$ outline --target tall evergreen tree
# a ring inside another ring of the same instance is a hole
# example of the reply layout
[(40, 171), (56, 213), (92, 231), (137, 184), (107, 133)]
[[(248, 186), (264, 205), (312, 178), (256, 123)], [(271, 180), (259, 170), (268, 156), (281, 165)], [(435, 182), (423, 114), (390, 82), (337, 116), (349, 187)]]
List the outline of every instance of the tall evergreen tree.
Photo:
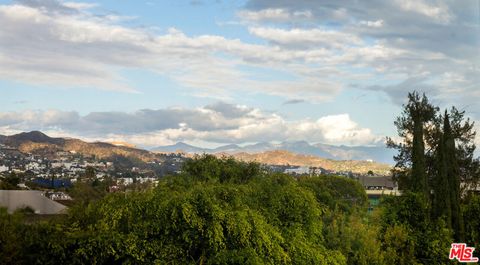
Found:
[(438, 108), (429, 103), (428, 99), (425, 95), (421, 96), (416, 92), (408, 93), (408, 102), (404, 107), (402, 115), (398, 117), (395, 123), (398, 131), (398, 135), (404, 140), (400, 143), (395, 142), (391, 138), (387, 138), (387, 146), (398, 150), (399, 154), (394, 157), (396, 163), (394, 172), (394, 177), (402, 190), (408, 190), (416, 192), (422, 192), (427, 198), (430, 191), (428, 181), (428, 168), (426, 155), (433, 151), (430, 145), (427, 151), (425, 147), (425, 134), (431, 135), (429, 124), (432, 123), (437, 112)]
[(445, 151), (445, 145), (444, 136), (442, 132), (438, 133), (439, 140), (438, 145), (436, 150), (435, 161), (436, 174), (432, 181), (433, 190), (432, 203), (432, 217), (435, 219), (440, 218), (444, 218), (448, 227), (451, 228), (452, 224), (452, 215), (450, 197), (450, 188), (449, 181), (447, 173), (447, 163)]
[(443, 151), (446, 163), (446, 174), (448, 179), (449, 187), (449, 193), (450, 205), (452, 216), (452, 227), (455, 233), (455, 239), (461, 242), (464, 240), (464, 227), (463, 218), (460, 207), (460, 179), (459, 177), (460, 171), (456, 154), (456, 149), (455, 140), (450, 123), (448, 114), (445, 110), (444, 123), (443, 127), (444, 135), (443, 139), (444, 143), (444, 149)]
[(412, 167), (410, 179), (410, 189), (415, 192), (419, 192), (423, 193), (428, 197), (429, 192), (427, 179), (426, 164), (425, 152), (424, 137), (424, 117), (419, 103), (418, 101), (414, 103), (411, 110), (413, 121), (413, 129), (412, 152)]

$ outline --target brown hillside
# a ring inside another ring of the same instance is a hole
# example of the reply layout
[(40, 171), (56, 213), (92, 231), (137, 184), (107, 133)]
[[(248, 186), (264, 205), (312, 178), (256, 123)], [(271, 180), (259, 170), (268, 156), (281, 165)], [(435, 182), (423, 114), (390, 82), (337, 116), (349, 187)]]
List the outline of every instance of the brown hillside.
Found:
[(48, 155), (54, 154), (59, 151), (71, 151), (88, 156), (94, 155), (98, 158), (106, 158), (118, 155), (135, 158), (144, 161), (149, 161), (154, 160), (157, 156), (153, 153), (144, 150), (122, 146), (116, 146), (112, 144), (99, 142), (90, 143), (75, 139), (52, 138), (40, 132), (29, 132), (5, 137), (4, 143), (18, 148), (21, 152), (28, 153)]
[(370, 170), (378, 174), (388, 174), (391, 167), (389, 165), (373, 162), (349, 160), (342, 160), (344, 161), (326, 159), (311, 155), (304, 155), (282, 150), (275, 150), (273, 151), (268, 151), (260, 153), (247, 153), (243, 152), (232, 154), (218, 153), (217, 156), (227, 155), (231, 155), (236, 158), (245, 161), (255, 161), (260, 163), (276, 165), (313, 166), (335, 171), (351, 171), (355, 173), (366, 173)]

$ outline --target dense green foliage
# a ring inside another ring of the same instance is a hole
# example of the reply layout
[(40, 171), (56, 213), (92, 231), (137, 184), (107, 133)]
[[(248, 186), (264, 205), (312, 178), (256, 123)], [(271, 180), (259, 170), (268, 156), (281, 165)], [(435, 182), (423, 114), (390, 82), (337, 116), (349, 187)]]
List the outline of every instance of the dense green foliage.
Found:
[[(60, 222), (26, 224), (20, 213), (9, 215), (3, 211), (1, 217), (1, 253), (7, 263), (14, 262), (20, 264), (68, 263), (79, 264), (140, 263), (207, 264), (347, 264), (370, 264), (379, 257), (371, 256), (379, 242), (371, 243), (372, 238), (363, 233), (369, 229), (362, 219), (366, 206), (366, 196), (358, 183), (339, 177), (325, 177), (296, 180), (288, 175), (267, 173), (258, 164), (238, 162), (230, 158), (219, 159), (207, 155), (188, 162), (182, 175), (163, 179), (155, 189), (137, 192), (111, 194), (100, 200), (83, 200)], [(89, 194), (84, 186), (76, 188)]]
[(469, 196), (466, 200), (466, 202), (462, 205), (462, 209), (465, 222), (465, 236), (466, 242), (470, 245), (474, 246), (478, 249), (480, 249), (480, 217), (479, 219), (480, 213), (480, 196)]
[(17, 185), (20, 183), (20, 178), (15, 174), (17, 173), (11, 172), (13, 173), (8, 174), (5, 176), (0, 176), (0, 190), (11, 190), (18, 189)]
[(429, 216), (429, 205), (422, 193), (414, 193), (408, 192), (400, 197), (385, 197), (380, 211), (380, 237), (384, 243), (385, 250), (389, 253), (390, 264), (447, 264), (450, 245), (453, 242), (450, 231), (442, 220), (432, 221)]
[[(425, 197), (412, 193), (399, 197), (386, 197), (381, 207), (372, 215), (367, 213), (368, 199), (359, 182), (342, 177), (329, 176), (309, 177), (295, 179), (288, 175), (269, 173), (258, 164), (241, 162), (228, 158), (219, 159), (209, 155), (193, 158), (186, 165), (182, 174), (162, 179), (157, 187), (144, 190), (108, 194), (102, 198), (84, 184), (75, 188), (92, 198), (80, 198), (75, 206), (71, 207), (67, 215), (50, 221), (32, 221), (28, 213), (22, 212), (7, 214), (5, 210), (0, 210), (0, 256), (5, 264), (244, 264), (445, 264), (452, 235), (443, 222), (430, 222)], [(479, 207), (477, 196), (470, 199), (475, 202), (462, 211), (469, 216), (478, 215)], [(478, 223), (469, 223), (467, 230), (473, 240), (478, 240)]]

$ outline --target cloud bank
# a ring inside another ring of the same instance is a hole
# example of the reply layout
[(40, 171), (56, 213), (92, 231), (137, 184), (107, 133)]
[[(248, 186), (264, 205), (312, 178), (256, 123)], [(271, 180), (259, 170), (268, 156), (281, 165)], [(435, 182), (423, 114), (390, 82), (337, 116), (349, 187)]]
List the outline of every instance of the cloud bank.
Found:
[[(347, 65), (359, 72), (367, 72), (365, 76), (370, 81), (352, 78), (351, 81), (362, 88), (387, 93), (395, 103), (401, 103), (407, 91), (417, 90), (426, 92), (444, 103), (466, 105), (479, 100), (480, 82), (480, 30), (478, 1), (469, 0), (455, 1), (428, 0), (362, 1), (347, 1), (327, 0), (320, 3), (315, 1), (257, 0), (248, 0), (245, 11), (239, 12), (238, 16), (249, 24), (251, 33), (285, 49), (293, 50), (312, 51), (323, 48), (328, 51), (337, 50), (335, 55), (328, 55), (323, 65), (329, 62), (339, 67)], [(308, 18), (294, 16), (295, 13), (308, 11)], [(351, 78), (340, 73), (340, 77)]]
[[(342, 91), (353, 87), (384, 92), (399, 104), (398, 95), (414, 89), (423, 90), (441, 99), (455, 97), (458, 102), (479, 100), (479, 39), (478, 6), (475, 1), (364, 1), (352, 3), (348, 1), (324, 1), (320, 4), (312, 1), (284, 1), (250, 0), (237, 15), (252, 36), (262, 40), (263, 44), (254, 44), (217, 35), (188, 36), (179, 29), (172, 28), (162, 32), (149, 28), (128, 27), (124, 21), (132, 18), (109, 14), (97, 15), (95, 9), (96, 5), (78, 2), (42, 1), (23, 0), (0, 6), (0, 76), (5, 79), (28, 83), (81, 88), (85, 87), (127, 92), (140, 92), (121, 72), (125, 69), (141, 69), (159, 74), (171, 79), (198, 96), (228, 98), (235, 92), (275, 95), (287, 99), (302, 99), (317, 102), (332, 99)], [(272, 78), (269, 72), (276, 73), (277, 78)]]
[(4, 112), (0, 113), (0, 133), (9, 134), (23, 131), (40, 130), (60, 136), (80, 136), (86, 140), (125, 141), (142, 146), (155, 146), (175, 143), (179, 141), (199, 141), (219, 144), (234, 143), (307, 140), (311, 142), (319, 142), (331, 144), (366, 145), (372, 145), (380, 143), (384, 137), (373, 134), (370, 129), (361, 127), (346, 114), (342, 114), (322, 117), (318, 119), (306, 119), (290, 121), (276, 114), (263, 112), (259, 109), (219, 102), (196, 109), (178, 108), (170, 108), (154, 110), (148, 109), (140, 110), (132, 113), (118, 112), (93, 112), (83, 116), (74, 111), (70, 112), (54, 110), (38, 111)]

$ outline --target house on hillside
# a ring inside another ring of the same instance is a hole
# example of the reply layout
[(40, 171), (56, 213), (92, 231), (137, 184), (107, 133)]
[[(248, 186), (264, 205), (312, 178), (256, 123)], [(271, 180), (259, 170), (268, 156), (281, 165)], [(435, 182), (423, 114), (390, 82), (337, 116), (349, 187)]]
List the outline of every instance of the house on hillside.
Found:
[(284, 173), (292, 175), (304, 175), (317, 176), (323, 174), (328, 173), (326, 170), (320, 167), (304, 166), (296, 166), (292, 167), (284, 169)]
[(9, 169), (9, 167), (4, 165), (0, 165), (0, 172), (7, 172)]
[(294, 175), (299, 175), (308, 174), (310, 171), (309, 167), (305, 166), (301, 166), (303, 167), (289, 168), (285, 169), (284, 173)]
[(358, 180), (364, 188), (368, 197), (369, 201), (369, 211), (372, 211), (374, 207), (378, 205), (382, 196), (389, 195), (397, 196), (401, 195), (401, 191), (398, 190), (396, 183), (392, 180), (391, 176), (366, 175), (358, 175)]
[(365, 190), (392, 190), (396, 188), (396, 184), (395, 183), (390, 176), (368, 175), (360, 175), (357, 180), (361, 183)]
[(52, 192), (51, 191), (43, 193), (43, 195), (52, 200), (57, 201), (63, 201), (72, 200), (72, 198), (67, 194), (63, 192)]

